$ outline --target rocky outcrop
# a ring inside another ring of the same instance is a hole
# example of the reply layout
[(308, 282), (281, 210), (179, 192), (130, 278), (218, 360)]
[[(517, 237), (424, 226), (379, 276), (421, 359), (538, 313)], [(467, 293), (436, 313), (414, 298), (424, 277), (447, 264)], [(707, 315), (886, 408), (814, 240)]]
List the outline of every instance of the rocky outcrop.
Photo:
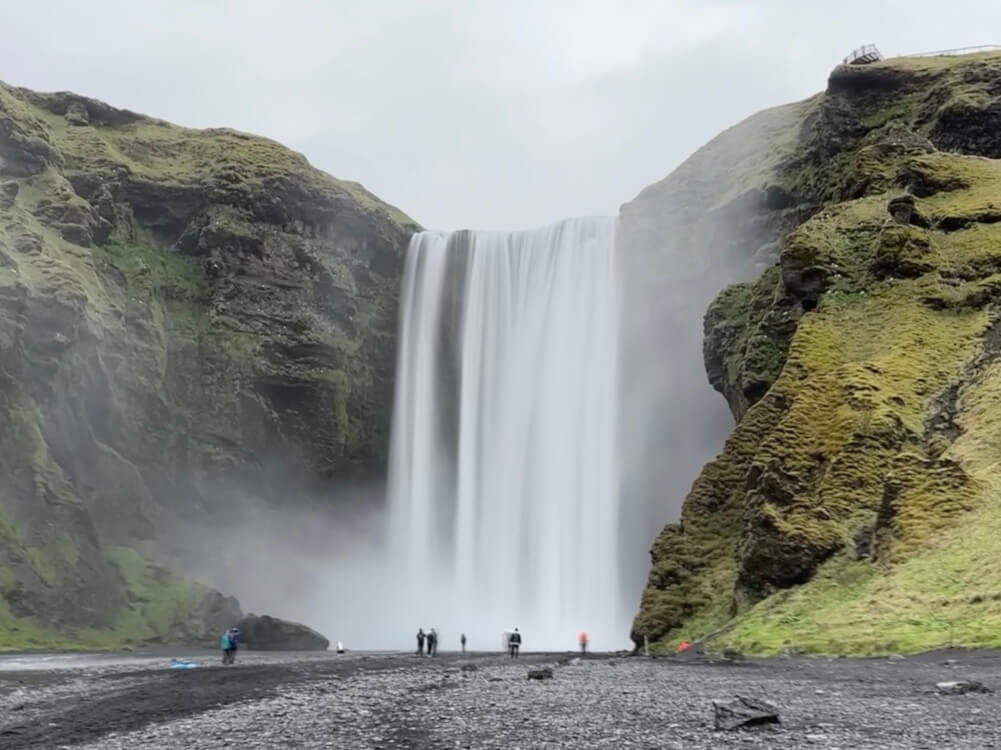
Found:
[(140, 547), (153, 560), (179, 548), (163, 543), (176, 523), (211, 525), (246, 492), (275, 505), (289, 493), (337, 478), (380, 476), (384, 468), (391, 403), (397, 290), (404, 252), (414, 222), (355, 183), (333, 179), (277, 143), (230, 130), (188, 130), (72, 94), (41, 94), (0, 84), (0, 630), (53, 627), (70, 635), (116, 627), (123, 615), (134, 613), (127, 582), (107, 552), (113, 546)]
[(273, 651), (326, 651), (330, 644), (329, 640), (314, 630), (304, 625), (265, 615), (261, 617), (251, 614), (240, 621), (241, 640), (250, 650)]
[[(903, 60), (835, 69), (824, 95), (810, 99), (761, 152), (745, 154), (733, 174), (735, 183), (775, 187), (788, 203), (805, 209), (780, 231), (777, 259), (757, 279), (728, 288), (715, 299), (705, 318), (705, 362), (711, 383), (725, 396), (738, 422), (721, 455), (705, 467), (686, 498), (680, 521), (665, 528), (652, 549), (653, 565), (633, 631), (637, 643), (712, 637), (714, 644), (750, 651), (906, 651), (952, 643), (982, 643), (984, 589), (1001, 583), (986, 567), (997, 555), (996, 480), (994, 411), (1001, 396), (997, 383), (998, 255), (1001, 239), (995, 202), (1001, 178), (998, 143), (988, 127), (1001, 94), (1001, 55)], [(779, 207), (762, 204), (751, 223), (769, 224)]]

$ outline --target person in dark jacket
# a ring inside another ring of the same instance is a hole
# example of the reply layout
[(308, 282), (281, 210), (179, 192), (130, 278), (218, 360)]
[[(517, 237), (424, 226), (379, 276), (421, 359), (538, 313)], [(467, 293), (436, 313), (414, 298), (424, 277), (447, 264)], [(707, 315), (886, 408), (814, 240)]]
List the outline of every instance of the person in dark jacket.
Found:
[(460, 636), (461, 653), (466, 654), (466, 644), (467, 640), (466, 636), (463, 632)]
[(426, 636), (427, 652), (427, 656), (434, 656), (436, 652), (436, 641), (437, 635), (434, 628), (430, 628)]
[(424, 647), (426, 636), (422, 628), (419, 628), (416, 636), (417, 640), (417, 655), (423, 655)]
[(510, 635), (508, 641), (509, 651), (511, 658), (517, 658), (522, 640), (521, 635), (516, 627)]

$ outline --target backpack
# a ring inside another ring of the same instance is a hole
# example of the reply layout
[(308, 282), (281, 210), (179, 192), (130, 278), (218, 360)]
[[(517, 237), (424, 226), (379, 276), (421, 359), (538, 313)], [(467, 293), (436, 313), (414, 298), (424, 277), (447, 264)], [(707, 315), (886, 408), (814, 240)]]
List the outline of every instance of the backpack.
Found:
[(228, 633), (223, 633), (220, 640), (220, 646), (223, 651), (230, 650), (231, 646), (231, 642)]

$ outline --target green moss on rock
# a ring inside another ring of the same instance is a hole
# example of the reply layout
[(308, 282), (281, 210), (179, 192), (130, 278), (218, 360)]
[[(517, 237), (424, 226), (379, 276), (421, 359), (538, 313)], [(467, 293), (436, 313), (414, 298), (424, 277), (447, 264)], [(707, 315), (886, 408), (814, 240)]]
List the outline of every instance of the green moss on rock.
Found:
[[(652, 551), (653, 567), (633, 631), (637, 644), (647, 637), (666, 649), (676, 640), (709, 637), (712, 646), (771, 653), (787, 648), (804, 651), (865, 653), (999, 642), (976, 618), (992, 618), (990, 582), (973, 584), (973, 561), (961, 538), (996, 515), (997, 463), (987, 458), (997, 443), (993, 418), (1001, 390), (993, 387), (999, 313), (997, 180), (1001, 177), (1001, 140), (984, 135), (974, 123), (994, 109), (1001, 78), (1001, 56), (928, 61), (894, 60), (860, 69), (838, 68), (825, 94), (795, 126), (799, 145), (772, 169), (773, 178), (796, 200), (819, 204), (817, 212), (783, 237), (778, 264), (754, 282), (730, 288), (718, 297), (706, 314), (706, 364), (711, 380), (740, 419), (721, 456), (705, 468), (685, 502), (680, 524), (666, 528)], [(938, 574), (920, 580), (935, 559), (967, 583), (955, 587)], [(985, 548), (998, 549), (977, 529)]]
[[(43, 94), (0, 84), (0, 516), (8, 521), (12, 538), (0, 541), (0, 566), (16, 580), (1, 600), (20, 635), (7, 641), (79, 639), (165, 638), (178, 631), (183, 608), (193, 606), (188, 585), (142, 566), (127, 549), (138, 544), (154, 559), (167, 547), (166, 531), (179, 523), (206, 523), (222, 514), (219, 486), (277, 503), (297, 483), (305, 487), (334, 478), (381, 476), (384, 469), (391, 403), (397, 296), (404, 250), (415, 223), (356, 184), (331, 177), (273, 141), (225, 129), (189, 130), (69, 93)], [(150, 600), (137, 610), (134, 597)]]

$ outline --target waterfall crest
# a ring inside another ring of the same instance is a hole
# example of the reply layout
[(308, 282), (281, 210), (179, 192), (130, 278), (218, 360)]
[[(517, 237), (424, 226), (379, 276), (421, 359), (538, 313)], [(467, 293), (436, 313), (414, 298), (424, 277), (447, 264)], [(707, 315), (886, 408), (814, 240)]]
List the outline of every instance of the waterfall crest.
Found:
[(616, 220), (612, 217), (571, 219), (536, 230), (513, 232), (421, 232), (411, 240), (405, 267), (390, 465), (390, 512), (396, 568), (405, 585), (406, 612), (413, 612), (412, 628), (436, 626), (448, 644), (465, 631), (473, 648), (497, 648), (501, 632), (519, 626), (527, 649), (573, 649), (577, 632), (586, 629), (595, 648), (618, 648), (628, 643), (629, 612), (620, 600), (616, 444), (616, 388), (618, 313), (614, 255)]

